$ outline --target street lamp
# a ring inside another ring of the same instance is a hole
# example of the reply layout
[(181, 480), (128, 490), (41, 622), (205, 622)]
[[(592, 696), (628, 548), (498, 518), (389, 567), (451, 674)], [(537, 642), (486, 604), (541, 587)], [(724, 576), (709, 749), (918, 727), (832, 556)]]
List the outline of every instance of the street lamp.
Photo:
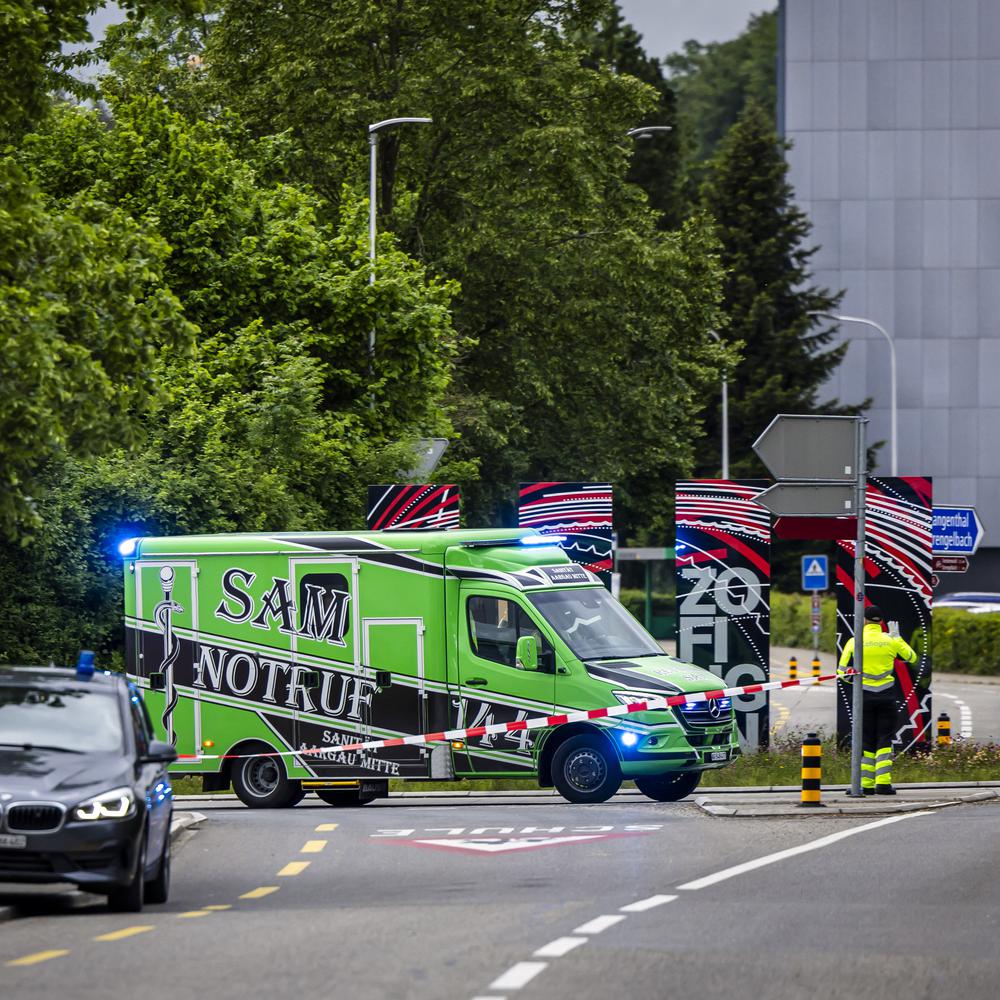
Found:
[[(375, 285), (376, 237), (376, 195), (378, 134), (383, 130), (404, 124), (430, 124), (434, 119), (426, 117), (396, 117), (368, 125), (368, 138), (370, 150), (369, 191), (369, 258), (370, 264), (369, 285)], [(373, 324), (369, 337), (369, 355), (373, 360), (375, 347), (375, 328)]]
[[(729, 480), (729, 431), (728, 408), (728, 375), (724, 368), (721, 386), (722, 462), (722, 479)], [(721, 339), (717, 332), (713, 330), (707, 331), (718, 343), (722, 343)]]
[(891, 462), (891, 474), (894, 478), (898, 473), (898, 408), (897, 385), (897, 360), (895, 343), (892, 337), (885, 328), (873, 320), (865, 318), (821, 312), (810, 313), (843, 323), (854, 323), (864, 325), (874, 329), (880, 333), (888, 343), (890, 352), (890, 391), (891, 399), (890, 414)]

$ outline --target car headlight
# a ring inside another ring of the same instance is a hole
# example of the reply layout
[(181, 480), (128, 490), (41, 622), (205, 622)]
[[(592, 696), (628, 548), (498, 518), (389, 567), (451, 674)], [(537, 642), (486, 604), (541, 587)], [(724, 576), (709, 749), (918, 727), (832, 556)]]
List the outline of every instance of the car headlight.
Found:
[[(621, 704), (626, 705), (642, 702), (657, 701), (663, 701), (668, 695), (639, 691), (615, 690), (612, 693)], [(660, 709), (650, 709), (655, 711)]]
[(78, 820), (127, 819), (135, 813), (135, 798), (132, 790), (126, 787), (121, 787), (98, 795), (79, 804), (73, 811), (73, 818)]

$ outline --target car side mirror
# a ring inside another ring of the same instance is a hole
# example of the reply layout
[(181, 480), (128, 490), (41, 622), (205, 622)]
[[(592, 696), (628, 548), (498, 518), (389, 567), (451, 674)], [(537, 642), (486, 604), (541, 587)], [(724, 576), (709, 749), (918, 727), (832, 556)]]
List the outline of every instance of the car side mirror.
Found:
[(140, 756), (140, 763), (156, 763), (169, 764), (175, 762), (178, 756), (176, 749), (169, 742), (154, 740), (149, 743), (146, 753)]
[(532, 635), (525, 635), (518, 639), (516, 647), (516, 667), (528, 671), (535, 671), (539, 670), (538, 645), (536, 637)]

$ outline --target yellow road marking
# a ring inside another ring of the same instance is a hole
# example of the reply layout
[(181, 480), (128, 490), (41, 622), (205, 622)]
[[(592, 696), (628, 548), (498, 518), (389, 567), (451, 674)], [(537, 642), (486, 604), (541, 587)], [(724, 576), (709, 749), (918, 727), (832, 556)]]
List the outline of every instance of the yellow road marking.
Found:
[(154, 925), (135, 925), (129, 927), (97, 936), (93, 939), (96, 941), (115, 941), (127, 938), (135, 935), (154, 930)]
[(262, 886), (249, 891), (243, 894), (238, 898), (243, 899), (257, 899), (268, 895), (279, 890), (279, 886)]
[(300, 853), (320, 853), (325, 847), (328, 841), (324, 840), (316, 839), (307, 841), (300, 851)]
[(299, 874), (309, 866), (310, 862), (306, 861), (297, 861), (286, 864), (277, 874), (279, 877), (286, 876), (295, 876)]
[(206, 905), (201, 909), (212, 911), (222, 911), (227, 910), (231, 908), (231, 904), (214, 904), (210, 905)]
[(8, 966), (28, 966), (32, 965), (69, 954), (70, 950), (50, 950), (33, 953), (5, 963)]
[(197, 910), (189, 911), (177, 914), (178, 918), (196, 918), (210, 915), (210, 911), (206, 909), (201, 909)]
[(338, 825), (337, 823), (321, 823), (315, 828), (315, 832), (331, 832), (337, 829)]

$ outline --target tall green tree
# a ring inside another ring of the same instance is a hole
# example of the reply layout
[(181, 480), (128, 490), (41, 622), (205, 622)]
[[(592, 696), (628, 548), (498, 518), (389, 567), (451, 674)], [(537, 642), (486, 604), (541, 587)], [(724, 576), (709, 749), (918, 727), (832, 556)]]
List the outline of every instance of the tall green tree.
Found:
[[(729, 323), (719, 332), (727, 341), (738, 342), (741, 354), (738, 364), (728, 370), (730, 389), (731, 476), (759, 474), (762, 470), (750, 446), (776, 413), (845, 412), (828, 402), (819, 402), (818, 391), (842, 359), (846, 347), (827, 348), (834, 331), (815, 314), (834, 310), (841, 296), (812, 284), (809, 263), (816, 249), (806, 244), (811, 227), (805, 215), (795, 206), (784, 157), (785, 144), (775, 135), (769, 114), (755, 102), (749, 102), (710, 162), (701, 193), (703, 208), (714, 218), (726, 274), (724, 308)], [(714, 475), (720, 471), (718, 409), (713, 405), (705, 419), (708, 438), (699, 462), (701, 474)]]
[(751, 16), (747, 28), (734, 39), (706, 44), (688, 40), (682, 52), (669, 55), (665, 61), (670, 85), (675, 88), (688, 168), (696, 182), (702, 175), (702, 168), (748, 103), (753, 102), (765, 111), (773, 126), (777, 96), (777, 12), (771, 11)]
[[(704, 331), (718, 322), (719, 276), (702, 222), (685, 234), (662, 233), (642, 191), (625, 178), (635, 147), (626, 130), (656, 113), (660, 94), (634, 76), (595, 59), (581, 38), (611, 6), (603, 0), (458, 0), (448, 5), (422, 0), (401, 4), (291, 0), (279, 7), (263, 0), (222, 3), (200, 54), (205, 115), (228, 109), (256, 135), (287, 134), (297, 154), (286, 162), (292, 179), (307, 182), (336, 207), (344, 190), (366, 190), (367, 124), (402, 114), (432, 116), (435, 125), (384, 133), (379, 142), (379, 227), (389, 229), (433, 271), (461, 283), (452, 318), (464, 344), (447, 402), (459, 436), (452, 454), (481, 463), (482, 480), (465, 491), (477, 520), (488, 521), (519, 478), (611, 476), (624, 483), (661, 483), (685, 470), (699, 427), (689, 411), (681, 417), (674, 398), (698, 401), (719, 355)], [(644, 400), (636, 418), (658, 428), (657, 449), (630, 448), (628, 422), (616, 418), (619, 401), (635, 393)], [(641, 391), (652, 365), (628, 368), (645, 347), (671, 374), (674, 390)], [(669, 495), (634, 486), (635, 503), (626, 520), (633, 525), (668, 506)], [(115, 60), (119, 92), (148, 89), (148, 76), (128, 68), (128, 45)], [(168, 80), (183, 72), (176, 54), (161, 67)], [(163, 47), (175, 44), (147, 25), (146, 61), (150, 39)], [(574, 435), (587, 446), (555, 450), (550, 441), (573, 441)], [(677, 308), (659, 308), (671, 296)], [(161, 76), (156, 89), (171, 92)]]

